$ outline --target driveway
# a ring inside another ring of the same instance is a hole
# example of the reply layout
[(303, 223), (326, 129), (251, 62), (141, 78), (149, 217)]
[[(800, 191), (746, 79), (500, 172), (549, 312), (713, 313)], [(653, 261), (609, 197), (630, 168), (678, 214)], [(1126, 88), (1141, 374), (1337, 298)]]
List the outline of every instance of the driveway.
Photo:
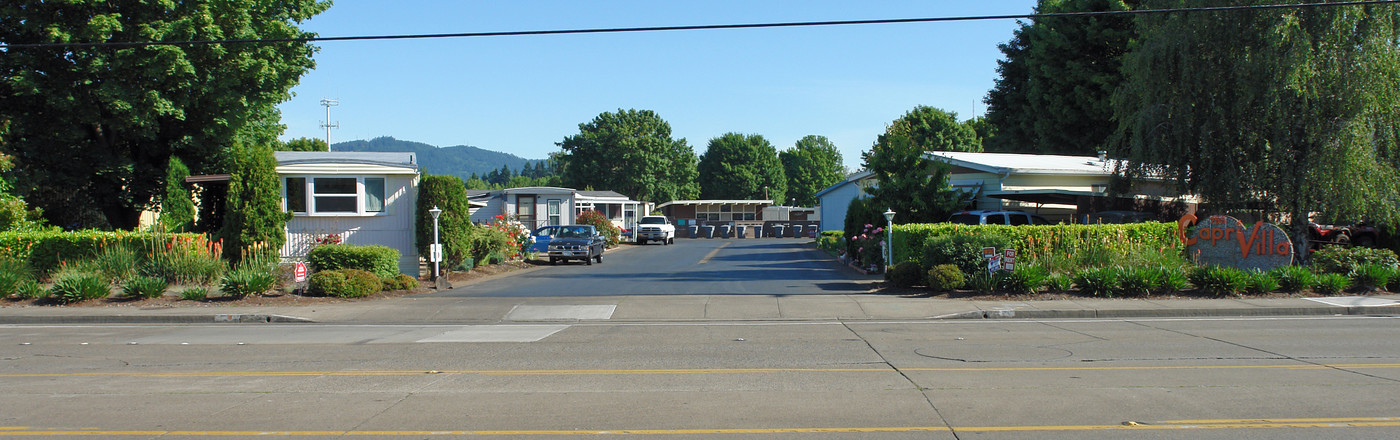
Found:
[(837, 263), (825, 254), (815, 249), (807, 239), (677, 239), (675, 244), (667, 246), (650, 244), (643, 246), (624, 244), (605, 253), (603, 264), (586, 265), (574, 262), (549, 265), (500, 278), (434, 294), (428, 296), (527, 297), (662, 295), (818, 295), (863, 294), (869, 292), (869, 282), (880, 277), (862, 275)]

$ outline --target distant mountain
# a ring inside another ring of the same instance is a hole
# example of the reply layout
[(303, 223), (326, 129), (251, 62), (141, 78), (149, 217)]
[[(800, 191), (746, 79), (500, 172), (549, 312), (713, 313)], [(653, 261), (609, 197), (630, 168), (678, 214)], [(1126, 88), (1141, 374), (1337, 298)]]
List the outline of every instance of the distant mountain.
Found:
[(543, 160), (525, 159), (511, 154), (487, 150), (470, 146), (438, 147), (423, 143), (396, 139), (392, 137), (378, 137), (367, 141), (359, 140), (336, 143), (331, 146), (332, 151), (404, 152), (415, 152), (420, 168), (424, 174), (455, 175), (465, 180), (473, 174), (484, 176), (492, 171), (500, 170), (504, 164), (517, 174), (526, 166), (531, 166)]

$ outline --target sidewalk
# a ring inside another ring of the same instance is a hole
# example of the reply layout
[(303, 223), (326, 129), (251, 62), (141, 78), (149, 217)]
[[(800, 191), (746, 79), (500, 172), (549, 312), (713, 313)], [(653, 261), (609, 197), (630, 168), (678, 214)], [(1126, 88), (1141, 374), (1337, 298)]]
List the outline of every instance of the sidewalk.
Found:
[(1392, 294), (1358, 297), (1240, 299), (1106, 299), (1082, 298), (1039, 301), (990, 301), (905, 297), (875, 294), (854, 295), (720, 295), (616, 296), (549, 298), (452, 298), (411, 296), (364, 302), (287, 306), (200, 306), (147, 309), (128, 307), (0, 307), (0, 324), (187, 323), (251, 323), (412, 324), (483, 324), (601, 320), (612, 322), (689, 322), (716, 321), (1010, 319), (1343, 315), (1400, 316), (1400, 295)]

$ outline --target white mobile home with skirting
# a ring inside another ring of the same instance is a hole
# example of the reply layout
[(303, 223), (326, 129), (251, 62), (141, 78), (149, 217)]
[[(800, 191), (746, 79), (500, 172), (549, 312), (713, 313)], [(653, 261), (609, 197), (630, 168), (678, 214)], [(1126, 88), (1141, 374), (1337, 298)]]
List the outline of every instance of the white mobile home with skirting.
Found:
[(361, 245), (383, 245), (400, 251), (399, 269), (401, 273), (418, 277), (419, 258), (415, 244), (414, 222), (419, 178), (418, 166), (414, 153), (348, 152), (276, 152), (277, 172), (283, 184), (284, 209), (294, 215), (286, 225), (287, 239), (281, 251), (283, 260), (303, 260), (312, 247), (323, 242), (337, 242)]

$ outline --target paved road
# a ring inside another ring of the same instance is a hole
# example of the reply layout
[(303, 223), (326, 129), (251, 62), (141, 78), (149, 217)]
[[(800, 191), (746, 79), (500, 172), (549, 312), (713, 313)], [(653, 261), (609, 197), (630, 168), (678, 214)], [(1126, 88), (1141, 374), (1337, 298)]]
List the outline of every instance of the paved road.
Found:
[(512, 276), (502, 282), (480, 283), (440, 293), (435, 296), (492, 296), (496, 297), (674, 295), (767, 295), (774, 296), (866, 293), (868, 286), (855, 281), (862, 278), (813, 248), (810, 239), (677, 239), (673, 245), (650, 244), (645, 246), (625, 245), (605, 253), (603, 264), (585, 265), (579, 262), (563, 263)]
[(818, 321), (695, 323), (612, 323), (597, 321), (470, 326), (392, 325), (210, 325), (0, 326), (0, 435), (127, 438), (290, 437), (344, 438), (607, 438), (624, 432), (645, 438), (998, 438), (1400, 438), (1400, 341), (1400, 319), (1328, 317), (1324, 318), (1001, 321)]

